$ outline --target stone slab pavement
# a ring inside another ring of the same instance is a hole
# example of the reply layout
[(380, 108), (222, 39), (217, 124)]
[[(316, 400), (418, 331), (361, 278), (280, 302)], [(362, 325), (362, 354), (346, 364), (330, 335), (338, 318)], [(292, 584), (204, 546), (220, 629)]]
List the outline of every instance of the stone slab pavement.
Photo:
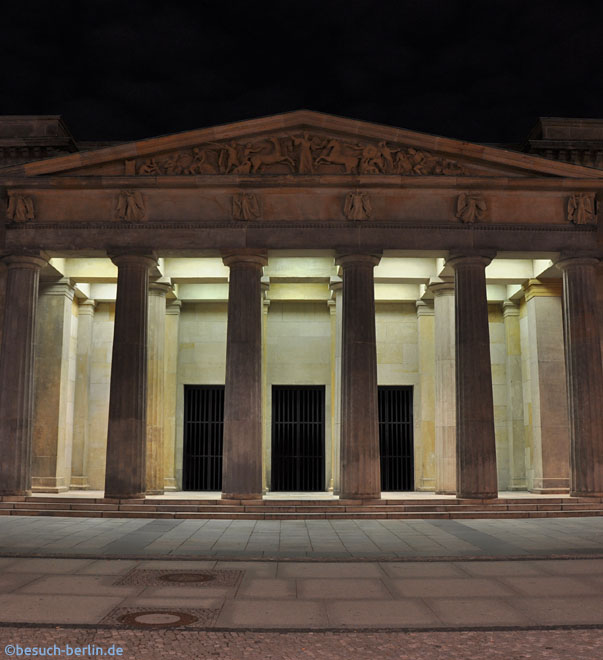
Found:
[(272, 521), (236, 520), (185, 520), (132, 518), (116, 519), (22, 516), (0, 517), (0, 556), (88, 557), (226, 559), (288, 559), (349, 561), (354, 560), (425, 560), (481, 557), (514, 558), (564, 556), (603, 556), (603, 517), (483, 520), (278, 520)]

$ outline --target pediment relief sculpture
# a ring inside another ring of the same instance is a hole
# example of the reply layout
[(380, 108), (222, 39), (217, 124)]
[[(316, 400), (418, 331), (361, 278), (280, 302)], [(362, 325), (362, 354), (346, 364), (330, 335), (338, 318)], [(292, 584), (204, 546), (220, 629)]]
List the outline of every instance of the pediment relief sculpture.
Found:
[(7, 215), (12, 221), (22, 223), (36, 219), (35, 218), (35, 210), (33, 198), (29, 196), (16, 194), (9, 194), (9, 197), (7, 205)]
[(595, 197), (595, 193), (572, 193), (568, 199), (567, 206), (567, 220), (577, 225), (592, 224), (596, 224)]
[(348, 220), (366, 220), (370, 219), (372, 212), (372, 206), (370, 196), (364, 192), (355, 191), (347, 194), (345, 198), (343, 212), (345, 216)]
[(286, 136), (274, 136), (252, 140), (230, 140), (222, 142), (208, 142), (197, 147), (139, 161), (136, 170), (139, 175), (172, 175), (237, 174), (242, 175), (268, 173), (311, 174), (393, 174), (409, 176), (440, 175), (467, 175), (465, 168), (456, 161), (427, 151), (383, 141), (353, 140), (302, 131)]
[(462, 193), (458, 196), (457, 201), (455, 217), (464, 223), (474, 223), (477, 221), (484, 220), (487, 212), (487, 205), (483, 195), (476, 193)]
[(248, 221), (255, 220), (259, 218), (261, 214), (260, 202), (256, 194), (252, 193), (240, 193), (233, 196), (232, 201), (232, 209), (233, 219), (237, 220)]
[(138, 222), (144, 220), (146, 214), (144, 199), (140, 191), (124, 190), (119, 193), (115, 213), (116, 219), (128, 222)]

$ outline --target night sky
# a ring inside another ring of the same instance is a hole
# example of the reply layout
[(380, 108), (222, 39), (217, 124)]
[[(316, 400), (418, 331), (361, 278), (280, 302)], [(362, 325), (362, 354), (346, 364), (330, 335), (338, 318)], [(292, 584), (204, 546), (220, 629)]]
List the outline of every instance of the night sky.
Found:
[(478, 142), (523, 142), (539, 116), (603, 117), (603, 2), (579, 0), (361, 0), (199, 1), (195, 3), (74, 0), (37, 2), (16, 0), (3, 6), (0, 79), (0, 114), (61, 114), (78, 140), (121, 140), (138, 139), (304, 108)]

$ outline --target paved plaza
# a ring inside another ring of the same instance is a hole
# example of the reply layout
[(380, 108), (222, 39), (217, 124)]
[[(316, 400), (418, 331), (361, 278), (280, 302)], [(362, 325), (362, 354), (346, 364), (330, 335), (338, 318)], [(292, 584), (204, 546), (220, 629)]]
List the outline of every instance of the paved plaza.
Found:
[(472, 658), (476, 657), (586, 659), (600, 657), (603, 651), (603, 518), (488, 520), (259, 521), (50, 518), (11, 516), (0, 519), (0, 646), (6, 657), (28, 648), (60, 648), (63, 655), (77, 647), (86, 658), (110, 653), (119, 647), (128, 658)]

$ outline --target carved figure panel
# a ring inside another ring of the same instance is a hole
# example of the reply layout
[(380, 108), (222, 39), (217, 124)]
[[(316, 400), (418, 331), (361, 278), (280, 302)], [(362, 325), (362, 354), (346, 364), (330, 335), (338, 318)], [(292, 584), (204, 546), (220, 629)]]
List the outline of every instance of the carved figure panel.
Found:
[(347, 194), (345, 198), (343, 212), (346, 218), (350, 220), (365, 220), (370, 219), (372, 212), (372, 207), (369, 195), (363, 192), (355, 191)]
[(485, 219), (487, 209), (487, 205), (483, 195), (476, 193), (462, 193), (458, 196), (455, 216), (464, 223), (473, 223), (477, 221)]
[(35, 219), (35, 211), (33, 198), (29, 196), (15, 194), (11, 194), (9, 197), (7, 207), (7, 214), (9, 218), (15, 222), (23, 223)]
[(595, 193), (572, 193), (568, 200), (567, 207), (567, 219), (574, 224), (596, 224), (595, 201)]
[(272, 136), (254, 140), (230, 140), (222, 142), (208, 142), (192, 149), (154, 157), (138, 162), (137, 174), (154, 176), (161, 175), (237, 174), (241, 175), (267, 173), (324, 174), (396, 174), (408, 176), (441, 175), (467, 175), (465, 168), (455, 161), (430, 152), (383, 141), (355, 140), (302, 131), (288, 135)]
[(259, 198), (253, 193), (240, 193), (233, 196), (232, 201), (232, 207), (233, 219), (238, 220), (247, 221), (254, 220), (260, 217), (261, 213)]
[(140, 191), (124, 190), (119, 193), (116, 208), (116, 218), (128, 222), (138, 222), (144, 220), (145, 216), (145, 205), (144, 200)]

